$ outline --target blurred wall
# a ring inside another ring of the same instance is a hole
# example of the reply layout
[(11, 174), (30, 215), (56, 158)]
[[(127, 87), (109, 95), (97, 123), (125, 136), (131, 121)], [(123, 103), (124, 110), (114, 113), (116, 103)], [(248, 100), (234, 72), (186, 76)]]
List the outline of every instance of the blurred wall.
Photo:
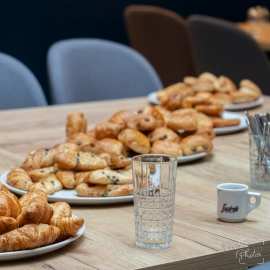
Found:
[(178, 13), (184, 17), (194, 14), (202, 14), (221, 18), (233, 21), (244, 21), (246, 18), (246, 12), (249, 7), (259, 5), (265, 6), (270, 9), (270, 0), (254, 1), (249, 0), (243, 1), (223, 0), (219, 1), (207, 0), (187, 0), (183, 1), (177, 0), (147, 0), (143, 1), (119, 0), (31, 0), (24, 1), (17, 0), (1, 1), (0, 32), (0, 51), (7, 53), (19, 59), (32, 70), (40, 82), (49, 101), (50, 97), (47, 80), (46, 63), (46, 54), (49, 47), (52, 43), (62, 39), (81, 37), (93, 37), (107, 39), (126, 44), (128, 44), (128, 40), (123, 19), (123, 10), (127, 5), (134, 4), (143, 4), (159, 6), (170, 9)]

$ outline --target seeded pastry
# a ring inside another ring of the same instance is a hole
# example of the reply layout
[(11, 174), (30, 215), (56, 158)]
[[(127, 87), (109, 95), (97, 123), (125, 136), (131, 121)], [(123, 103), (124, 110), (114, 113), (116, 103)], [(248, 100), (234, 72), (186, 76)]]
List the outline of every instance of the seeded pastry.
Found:
[(76, 188), (76, 192), (77, 192), (79, 196), (86, 197), (107, 197), (124, 196), (133, 194), (133, 184), (115, 185), (111, 184), (105, 185), (98, 185), (90, 186), (86, 183), (81, 183), (83, 184), (79, 184)]
[(84, 181), (85, 183), (92, 184), (100, 184), (104, 185), (111, 184), (119, 184), (117, 185), (124, 184), (131, 184), (132, 182), (132, 173), (131, 169), (125, 170), (115, 170), (107, 169), (106, 167), (106, 169), (90, 171), (86, 177), (85, 175)]
[(102, 158), (95, 154), (87, 152), (82, 152), (68, 151), (70, 152), (62, 153), (56, 156), (55, 160), (60, 170), (76, 170), (80, 171), (101, 169), (105, 168), (107, 165), (106, 161)]
[(24, 190), (28, 190), (29, 188), (33, 183), (30, 177), (25, 170), (21, 169), (22, 168), (19, 168), (10, 170), (7, 176), (7, 183), (12, 186), (19, 189)]

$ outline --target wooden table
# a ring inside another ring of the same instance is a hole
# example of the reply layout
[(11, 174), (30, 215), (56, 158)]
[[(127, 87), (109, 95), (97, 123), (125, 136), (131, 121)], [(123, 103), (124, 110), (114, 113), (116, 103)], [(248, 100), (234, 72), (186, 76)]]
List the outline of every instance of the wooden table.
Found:
[[(25, 260), (1, 263), (1, 268), (6, 269), (30, 270), (45, 269), (179, 269), (245, 269), (249, 266), (270, 260), (270, 191), (261, 191), (262, 197), (261, 206), (250, 213), (244, 223), (225, 223), (218, 220), (216, 213), (216, 185), (225, 182), (235, 182), (249, 184), (249, 159), (247, 130), (238, 133), (224, 136), (219, 136), (214, 139), (214, 149), (213, 153), (200, 160), (178, 166), (173, 245), (167, 249), (155, 251), (140, 248), (135, 245), (133, 210), (133, 203), (98, 206), (93, 205), (79, 206), (72, 206), (74, 214), (85, 219), (86, 230), (83, 236), (65, 247), (51, 253)], [(79, 111), (84, 113), (89, 122), (89, 129), (98, 123), (108, 120), (111, 115), (121, 109), (137, 110), (147, 104), (147, 98), (130, 99), (98, 102), (5, 111), (0, 112), (0, 173), (20, 165), (29, 151), (40, 148), (52, 146), (65, 140), (65, 132), (66, 118), (69, 113)], [(270, 97), (265, 97), (265, 101), (263, 106), (250, 110), (250, 113), (270, 111)], [(251, 258), (252, 254), (257, 254), (258, 258)]]
[(262, 22), (263, 23), (257, 22), (241, 22), (236, 25), (241, 29), (250, 34), (258, 43), (262, 49), (266, 51), (270, 51), (270, 23), (266, 23)]

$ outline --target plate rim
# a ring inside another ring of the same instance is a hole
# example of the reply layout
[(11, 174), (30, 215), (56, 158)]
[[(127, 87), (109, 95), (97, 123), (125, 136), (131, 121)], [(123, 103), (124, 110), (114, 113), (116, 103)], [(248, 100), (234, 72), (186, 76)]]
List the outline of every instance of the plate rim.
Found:
[[(86, 229), (85, 221), (83, 225), (80, 229), (74, 236), (67, 239), (63, 241), (46, 246), (32, 249), (18, 251), (6, 252), (0, 253), (0, 261), (6, 261), (24, 259), (37, 256), (48, 253), (61, 248), (76, 240), (82, 236)], [(72, 214), (72, 217), (77, 217), (76, 215)]]
[[(264, 102), (264, 100), (263, 95), (256, 100), (248, 103), (232, 104), (226, 105), (224, 106), (224, 110), (233, 111), (243, 110), (253, 108), (260, 105)], [(152, 104), (159, 105), (160, 105), (160, 102), (158, 100), (156, 95), (157, 91), (152, 91), (154, 92), (150, 92), (147, 96), (148, 102), (149, 100)]]
[[(70, 204), (85, 205), (99, 205), (119, 203), (132, 202), (133, 200), (133, 195), (120, 196), (116, 197), (65, 197), (61, 197), (52, 195), (48, 195), (48, 202), (51, 202), (64, 201)], [(19, 195), (23, 195), (28, 191), (21, 190), (13, 187), (9, 185), (6, 181), (6, 177), (8, 173), (11, 170), (6, 171), (0, 175), (0, 182), (5, 185), (8, 189), (15, 193)], [(66, 190), (72, 192), (75, 191), (73, 190), (75, 189), (71, 190)]]
[[(225, 127), (217, 128), (213, 128), (213, 129), (216, 133), (216, 135), (221, 135), (233, 133), (247, 128), (247, 126), (246, 121), (245, 123), (246, 118), (244, 115), (237, 113), (228, 111), (224, 111), (223, 114), (232, 116), (230, 117), (232, 118), (236, 118), (240, 120), (240, 124), (236, 126)], [(231, 118), (226, 118), (226, 115), (224, 119), (229, 119)]]

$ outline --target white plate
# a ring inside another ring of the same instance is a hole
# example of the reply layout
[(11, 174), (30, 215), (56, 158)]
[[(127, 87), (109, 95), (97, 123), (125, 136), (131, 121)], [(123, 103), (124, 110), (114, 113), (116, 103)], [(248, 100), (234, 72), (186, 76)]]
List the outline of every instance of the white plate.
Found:
[(215, 131), (217, 135), (221, 135), (226, 134), (237, 132), (246, 128), (247, 126), (245, 120), (246, 122), (246, 116), (236, 113), (230, 112), (224, 111), (226, 112), (223, 112), (222, 118), (227, 119), (238, 119), (240, 120), (240, 124), (237, 126), (224, 127), (218, 128), (214, 128), (214, 132)]
[[(83, 226), (77, 233), (74, 237), (68, 239), (61, 242), (42, 247), (29, 250), (16, 251), (12, 252), (8, 252), (0, 253), (0, 261), (11, 261), (21, 259), (23, 259), (48, 253), (61, 248), (76, 240), (77, 239), (84, 233), (85, 229), (85, 223)], [(74, 214), (73, 217), (77, 217)]]
[[(264, 100), (263, 97), (261, 97), (255, 101), (247, 103), (237, 104), (226, 105), (224, 106), (225, 110), (235, 111), (240, 110), (244, 110), (256, 107), (262, 104)], [(157, 96), (156, 92), (150, 92), (147, 97), (150, 102), (159, 106), (160, 102), (157, 98)]]
[(211, 153), (203, 152), (202, 153), (194, 154), (195, 155), (185, 156), (177, 157), (178, 163), (178, 164), (185, 163), (200, 159), (200, 158), (204, 157), (209, 154)]
[[(133, 201), (133, 195), (124, 196), (112, 197), (82, 197), (78, 196), (75, 190), (76, 189), (70, 190), (64, 190), (63, 188), (63, 190), (56, 192), (52, 195), (48, 195), (48, 201), (51, 202), (63, 201), (69, 203), (69, 204), (84, 205), (94, 205), (109, 204), (120, 203), (129, 202)], [(8, 171), (4, 173), (3, 173), (0, 178), (1, 183), (8, 187), (9, 190), (17, 194), (22, 195), (26, 193), (26, 191), (15, 188), (9, 185), (6, 180), (7, 178)]]

